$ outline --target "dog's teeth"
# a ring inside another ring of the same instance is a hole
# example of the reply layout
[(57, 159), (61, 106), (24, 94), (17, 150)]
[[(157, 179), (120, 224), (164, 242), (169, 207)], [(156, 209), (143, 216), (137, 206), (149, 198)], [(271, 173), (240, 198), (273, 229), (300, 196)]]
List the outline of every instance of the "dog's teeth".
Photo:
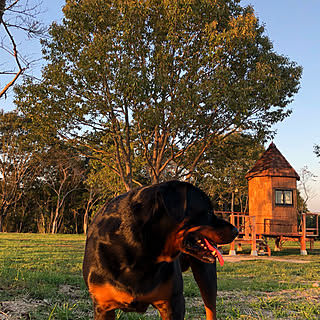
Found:
[(201, 242), (200, 238), (199, 240), (197, 240), (198, 243), (202, 243)]
[(208, 249), (206, 246), (203, 248), (207, 250)]
[(204, 245), (205, 244), (201, 243), (201, 246), (204, 247)]
[(215, 252), (211, 252), (212, 255), (215, 256), (216, 256), (216, 253)]

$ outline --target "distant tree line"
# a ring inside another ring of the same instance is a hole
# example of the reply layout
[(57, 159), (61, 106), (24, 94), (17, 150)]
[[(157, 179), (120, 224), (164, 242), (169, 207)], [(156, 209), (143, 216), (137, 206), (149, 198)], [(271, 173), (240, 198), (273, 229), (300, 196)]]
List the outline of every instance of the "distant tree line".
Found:
[[(0, 164), (0, 222), (1, 230), (9, 232), (72, 233), (82, 233), (86, 231), (88, 224), (96, 211), (107, 201), (126, 190), (121, 183), (121, 179), (115, 175), (98, 159), (83, 156), (80, 150), (54, 138), (51, 144), (43, 144), (43, 139), (33, 133), (31, 122), (16, 111), (11, 111), (6, 113), (2, 111), (0, 115), (0, 139), (1, 143)], [(207, 160), (196, 169), (191, 181), (205, 190), (212, 197), (216, 210), (224, 210), (245, 211), (247, 207), (247, 186), (244, 176), (264, 149), (260, 142), (242, 134), (234, 134), (227, 139), (218, 147), (211, 150), (214, 154), (206, 153)], [(151, 184), (151, 177), (146, 177), (142, 164), (139, 165), (145, 184)], [(164, 180), (174, 178), (170, 167)], [(234, 207), (230, 208), (232, 198)]]
[(50, 37), (43, 41), (43, 57), (47, 61), (39, 81), (28, 78), (15, 89), (17, 111), (2, 114), (1, 185), (0, 229), (11, 231), (66, 232), (83, 232), (96, 209), (109, 198), (138, 186), (173, 179), (189, 180), (201, 187), (211, 195), (218, 209), (246, 211), (246, 183), (244, 176), (263, 149), (263, 142), (274, 134), (271, 126), (290, 115), (291, 111), (287, 107), (298, 90), (302, 69), (286, 57), (276, 53), (251, 7), (241, 7), (237, 0), (171, 1), (143, 1), (67, 0), (63, 10), (65, 17), (61, 24), (53, 23), (50, 28)]

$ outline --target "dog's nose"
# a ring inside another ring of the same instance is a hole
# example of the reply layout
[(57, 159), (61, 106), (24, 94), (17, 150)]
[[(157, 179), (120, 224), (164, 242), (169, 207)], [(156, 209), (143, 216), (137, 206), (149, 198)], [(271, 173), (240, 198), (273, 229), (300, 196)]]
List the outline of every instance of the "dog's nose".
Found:
[(235, 227), (233, 227), (232, 232), (235, 239), (237, 236), (238, 236), (239, 232), (237, 228)]

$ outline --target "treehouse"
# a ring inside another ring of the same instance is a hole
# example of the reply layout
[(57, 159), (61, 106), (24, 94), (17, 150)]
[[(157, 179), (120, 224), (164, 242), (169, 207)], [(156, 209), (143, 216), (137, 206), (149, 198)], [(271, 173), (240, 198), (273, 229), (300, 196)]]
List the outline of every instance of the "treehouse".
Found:
[(297, 182), (300, 178), (294, 169), (276, 147), (272, 142), (269, 147), (246, 175), (248, 181), (249, 197), (249, 216), (254, 216), (256, 225), (256, 233), (261, 235), (272, 236), (298, 236), (297, 186)]
[(276, 244), (275, 250), (279, 250), (283, 241), (293, 240), (301, 243), (301, 254), (307, 254), (306, 247), (306, 241), (308, 236), (310, 241), (310, 246), (315, 237), (319, 235), (318, 222), (318, 215), (316, 222), (316, 228), (307, 229), (306, 222), (307, 216), (312, 214), (301, 214), (301, 228), (298, 227), (297, 192), (297, 182), (300, 178), (294, 169), (276, 147), (274, 143), (271, 143), (267, 150), (263, 153), (261, 157), (247, 174), (249, 202), (249, 213), (231, 213), (230, 220), (239, 230), (239, 235), (230, 246), (230, 255), (236, 254), (235, 248), (235, 244), (239, 244), (237, 251), (241, 251), (241, 244), (251, 243), (251, 255), (257, 255), (260, 250), (267, 249), (268, 255), (272, 253), (266, 241), (267, 238), (276, 238)]

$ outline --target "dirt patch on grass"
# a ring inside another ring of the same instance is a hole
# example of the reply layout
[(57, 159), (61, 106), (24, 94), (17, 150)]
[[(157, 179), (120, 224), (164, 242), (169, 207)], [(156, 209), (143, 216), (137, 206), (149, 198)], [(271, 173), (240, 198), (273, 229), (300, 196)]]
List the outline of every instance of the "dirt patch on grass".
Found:
[[(54, 308), (54, 305), (52, 301), (47, 301), (46, 299), (42, 300), (37, 300), (29, 299), (29, 297), (23, 297), (19, 299), (17, 298), (11, 301), (6, 301), (0, 302), (0, 320), (19, 320), (21, 319), (26, 320), (31, 319), (30, 314), (38, 308), (42, 307), (49, 308), (48, 310)], [(68, 300), (73, 301), (78, 301), (83, 294), (81, 290), (75, 287), (68, 285), (64, 284), (59, 286), (58, 294), (68, 297)]]
[(283, 290), (271, 292), (247, 292), (238, 290), (232, 291), (222, 291), (218, 292), (218, 299), (217, 304), (218, 308), (219, 320), (225, 319), (228, 314), (230, 319), (275, 319), (284, 320), (293, 319), (297, 320), (314, 319), (318, 319), (319, 315), (320, 299), (320, 288), (305, 288), (300, 290)]
[(76, 300), (80, 298), (83, 294), (82, 290), (76, 287), (75, 287), (65, 284), (61, 285), (59, 287), (58, 293), (60, 294), (69, 296), (71, 299)]
[(20, 300), (8, 301), (0, 302), (0, 320), (11, 320), (26, 319), (30, 319), (29, 314), (32, 311), (36, 308), (44, 304), (44, 302), (31, 300), (22, 299)]
[(296, 300), (303, 299), (312, 300), (316, 302), (320, 302), (320, 288), (305, 288), (300, 290), (284, 290), (269, 292), (263, 292), (257, 291), (253, 294), (251, 293), (247, 294), (243, 294), (242, 291), (237, 290), (231, 291), (218, 291), (218, 297), (223, 298), (231, 298), (234, 302), (234, 300), (243, 301), (247, 301), (251, 299), (255, 299), (258, 297), (268, 297), (266, 298), (275, 297), (282, 297), (287, 299), (291, 301)]
[(297, 259), (286, 259), (277, 257), (267, 256), (258, 256), (260, 257), (245, 255), (228, 256), (224, 255), (223, 257), (225, 261), (229, 262), (234, 263), (245, 261), (251, 261), (255, 260), (260, 261), (273, 261), (291, 263), (299, 263), (303, 264), (313, 262), (309, 260)]

